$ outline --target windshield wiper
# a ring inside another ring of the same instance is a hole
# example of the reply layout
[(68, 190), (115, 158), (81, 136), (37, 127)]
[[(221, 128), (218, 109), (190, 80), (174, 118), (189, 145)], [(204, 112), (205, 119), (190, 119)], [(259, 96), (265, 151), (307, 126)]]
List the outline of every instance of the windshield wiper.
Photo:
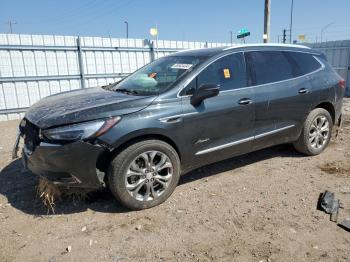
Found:
[(106, 90), (112, 90), (113, 86), (114, 88), (115, 83), (109, 83), (108, 85), (104, 85), (100, 87)]
[(118, 88), (118, 89), (113, 90), (116, 92), (120, 92), (128, 94), (132, 94), (136, 95), (139, 93), (135, 90), (129, 89)]

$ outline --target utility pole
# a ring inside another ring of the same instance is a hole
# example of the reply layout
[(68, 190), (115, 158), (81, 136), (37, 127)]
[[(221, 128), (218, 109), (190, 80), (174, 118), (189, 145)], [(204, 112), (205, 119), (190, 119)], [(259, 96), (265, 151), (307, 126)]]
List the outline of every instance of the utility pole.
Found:
[(292, 0), (291, 3), (291, 9), (290, 18), (290, 22), (289, 37), (289, 42), (291, 45), (292, 41), (292, 34), (293, 18), (293, 14), (294, 0)]
[(124, 21), (124, 22), (126, 26), (126, 39), (130, 38), (129, 37), (129, 25), (127, 21)]
[(285, 45), (286, 41), (286, 29), (284, 29), (283, 32), (283, 42)]
[(10, 21), (12, 20), (8, 21), (4, 24), (7, 24), (8, 25), (10, 30), (9, 30), (12, 35), (13, 31), (13, 25), (17, 24), (17, 22), (15, 21)]
[(263, 41), (264, 43), (268, 43), (270, 38), (270, 0), (265, 0), (264, 15), (264, 30)]
[(233, 33), (234, 32), (230, 31), (230, 43), (233, 44)]

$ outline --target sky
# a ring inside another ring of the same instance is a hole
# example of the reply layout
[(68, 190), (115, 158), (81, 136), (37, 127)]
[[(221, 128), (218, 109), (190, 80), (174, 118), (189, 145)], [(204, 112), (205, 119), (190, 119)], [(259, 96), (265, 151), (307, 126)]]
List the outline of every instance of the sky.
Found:
[[(72, 35), (114, 37), (123, 38), (126, 34), (125, 20), (129, 25), (129, 38), (150, 39), (149, 29), (157, 25), (159, 33), (159, 39), (170, 40), (183, 40), (217, 42), (230, 42), (230, 30), (236, 36), (238, 30), (245, 27), (251, 32), (251, 36), (247, 38), (247, 43), (261, 42), (263, 33), (264, 0), (191, 0), (146, 0), (31, 0), (0, 0), (0, 33), (9, 33), (8, 21), (14, 21), (13, 33)], [(323, 40), (331, 40), (350, 39), (350, 0), (294, 0), (293, 25), (292, 38), (297, 39), (299, 35), (305, 34), (308, 42), (320, 41), (321, 33), (323, 28)], [(291, 0), (271, 0), (271, 42), (281, 41), (283, 28), (289, 29), (290, 21)], [(234, 38), (234, 42), (241, 42)]]

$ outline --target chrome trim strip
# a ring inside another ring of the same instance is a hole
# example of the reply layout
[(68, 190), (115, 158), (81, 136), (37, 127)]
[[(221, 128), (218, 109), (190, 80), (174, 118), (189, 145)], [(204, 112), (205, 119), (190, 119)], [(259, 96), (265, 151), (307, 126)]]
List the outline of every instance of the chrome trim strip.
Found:
[(294, 127), (296, 125), (291, 125), (277, 129), (267, 132), (257, 135), (254, 138), (256, 139), (264, 137), (272, 134), (277, 133), (284, 130)]
[(158, 119), (159, 121), (164, 122), (165, 122), (170, 119), (175, 118), (183, 117), (191, 115), (198, 114), (198, 112), (189, 112), (191, 113), (186, 113), (175, 115), (164, 117)]
[(255, 138), (253, 137), (254, 136), (243, 139), (232, 142), (218, 146), (210, 148), (200, 151), (199, 151), (194, 155), (200, 155), (208, 153), (219, 150), (236, 145), (246, 142), (251, 141)]
[(285, 127), (284, 127), (267, 132), (259, 134), (260, 135), (253, 136), (243, 139), (232, 142), (218, 146), (210, 148), (203, 150), (199, 151), (194, 155), (200, 155), (223, 149), (229, 147), (243, 143), (251, 141), (255, 139), (264, 137), (272, 134), (277, 133), (290, 128), (294, 127), (296, 125), (290, 125)]
[(40, 146), (47, 147), (58, 147), (63, 145), (57, 144), (52, 144), (50, 143), (42, 142), (38, 145)]
[[(239, 90), (258, 87), (263, 86), (280, 83), (288, 81), (295, 80), (300, 78), (305, 77), (318, 72), (324, 69), (325, 67), (324, 63), (316, 57), (314, 53), (309, 52), (305, 52), (298, 50), (279, 50), (277, 51), (282, 51), (295, 52), (304, 53), (312, 55), (319, 63), (322, 66), (316, 70), (300, 76), (279, 81), (258, 85), (243, 87), (230, 90), (226, 90), (220, 91), (220, 93), (233, 92)], [(179, 95), (182, 90), (186, 88), (189, 83), (196, 77), (206, 68), (213, 63), (219, 59), (228, 55), (234, 54), (242, 52), (248, 52), (265, 51), (263, 50), (249, 50), (247, 51), (242, 51), (234, 52), (221, 56), (214, 60), (204, 68), (200, 70), (197, 74), (192, 77), (188, 79), (181, 89), (178, 91), (177, 96), (179, 98), (186, 97), (190, 97), (193, 95), (187, 95), (181, 96)]]

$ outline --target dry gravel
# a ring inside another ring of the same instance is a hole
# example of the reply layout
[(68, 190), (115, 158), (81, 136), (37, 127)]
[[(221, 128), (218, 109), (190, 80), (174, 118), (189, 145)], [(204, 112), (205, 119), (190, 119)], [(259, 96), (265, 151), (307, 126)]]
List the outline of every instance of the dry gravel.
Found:
[(14, 140), (17, 121), (7, 122), (0, 122), (0, 261), (350, 261), (350, 234), (329, 220), (329, 215), (316, 210), (316, 204), (319, 194), (327, 189), (333, 191), (344, 202), (345, 209), (341, 210), (339, 220), (350, 217), (350, 105), (349, 99), (345, 108), (347, 115), (339, 140), (332, 142), (324, 153), (315, 157), (306, 157), (296, 153), (290, 145), (279, 146), (234, 158), (196, 170), (182, 177), (180, 184), (168, 201), (157, 207), (145, 211), (130, 212), (116, 203), (110, 193), (94, 193), (88, 201), (78, 202), (67, 199), (56, 204), (56, 215), (48, 215), (46, 210), (35, 197), (36, 177), (28, 172), (21, 172), (20, 159), (10, 163), (10, 151)]

